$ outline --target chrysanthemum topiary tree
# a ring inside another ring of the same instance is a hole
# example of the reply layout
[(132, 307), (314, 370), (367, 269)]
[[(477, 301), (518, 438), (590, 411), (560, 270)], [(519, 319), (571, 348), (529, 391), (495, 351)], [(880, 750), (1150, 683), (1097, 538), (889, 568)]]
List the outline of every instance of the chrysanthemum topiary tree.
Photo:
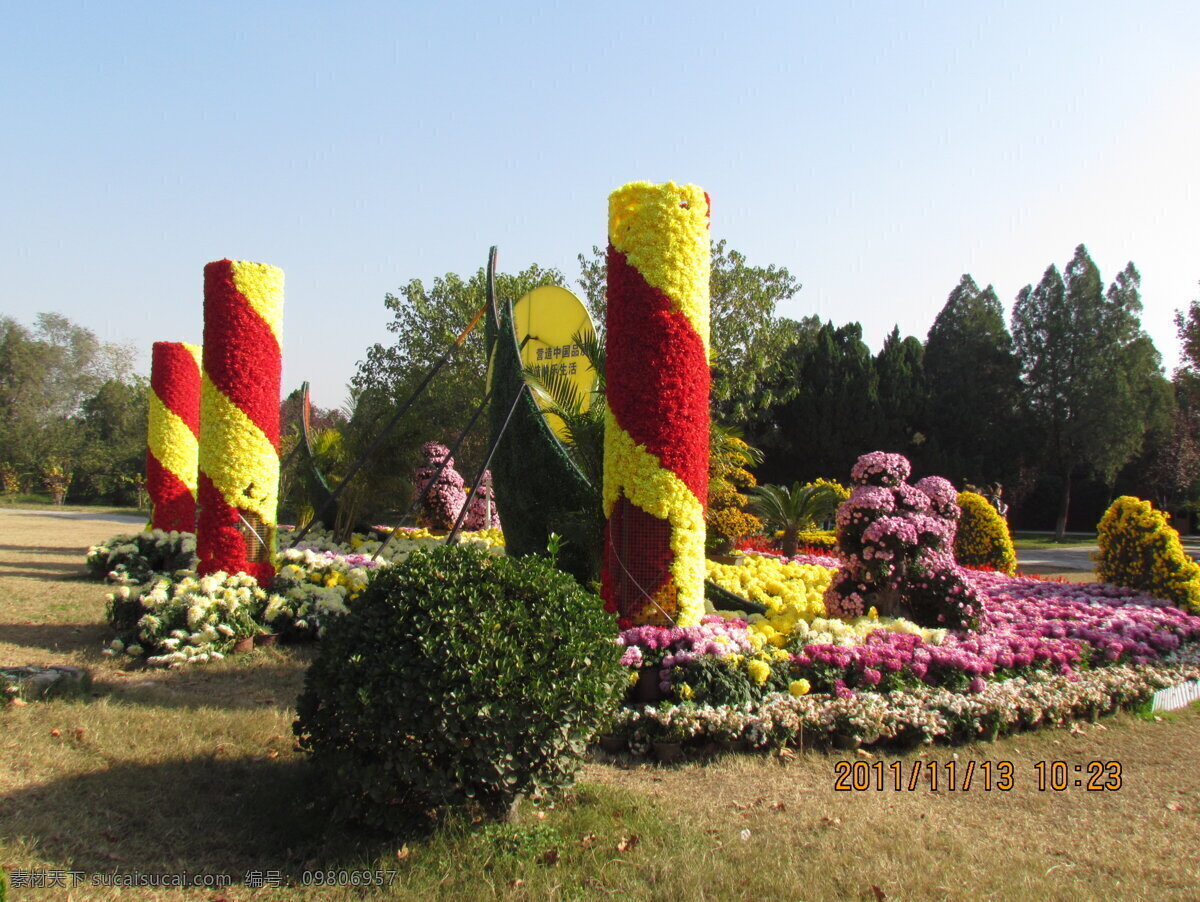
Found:
[(974, 588), (953, 558), (954, 535), (960, 514), (955, 487), (941, 477), (925, 477), (914, 486), (906, 483), (912, 467), (903, 455), (875, 452), (861, 456), (851, 470), (854, 488), (848, 500), (837, 510), (838, 546), (845, 563), (828, 588), (824, 601), (830, 616), (849, 617), (865, 615), (873, 606), (882, 616), (902, 616), (923, 625), (950, 628), (976, 628), (982, 606)]
[(1012, 576), (1016, 571), (1017, 561), (1013, 544), (1006, 521), (986, 498), (974, 492), (960, 492), (957, 497), (957, 502), (962, 512), (954, 542), (954, 556), (960, 565), (972, 567), (989, 567)]
[(419, 514), (422, 523), (432, 529), (451, 529), (466, 502), (464, 479), (456, 469), (448, 448), (439, 442), (427, 442), (420, 448), (422, 459), (413, 476), (414, 492), (417, 497), (426, 492)]
[(1192, 613), (1200, 613), (1200, 566), (1185, 554), (1177, 532), (1169, 525), (1166, 514), (1153, 508), (1150, 502), (1131, 496), (1122, 496), (1114, 501), (1098, 525), (1097, 575), (1101, 581), (1145, 591), (1157, 597), (1164, 598)]

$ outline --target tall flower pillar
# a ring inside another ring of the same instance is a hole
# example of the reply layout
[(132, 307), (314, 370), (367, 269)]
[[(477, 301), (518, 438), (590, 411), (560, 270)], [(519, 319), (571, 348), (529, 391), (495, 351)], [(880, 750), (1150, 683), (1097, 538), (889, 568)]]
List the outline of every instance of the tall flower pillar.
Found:
[(151, 377), (148, 398), (148, 433), (146, 467), (146, 485), (152, 507), (151, 528), (173, 531), (195, 532), (201, 380), (200, 346), (178, 342), (155, 342), (152, 347)]
[(208, 264), (204, 271), (204, 335), (200, 422), (197, 550), (201, 575), (218, 571), (248, 573), (264, 584), (274, 577), (279, 473), (279, 403), (281, 368), (280, 346), (284, 275), (279, 268), (259, 263), (224, 260)]
[(694, 625), (704, 613), (704, 500), (707, 494), (709, 421), (709, 291), (710, 257), (708, 196), (698, 186), (637, 182), (622, 187), (610, 196), (607, 268), (607, 388), (603, 504), (607, 520), (602, 571), (602, 593), (606, 609), (617, 615), (622, 629), (634, 624)]

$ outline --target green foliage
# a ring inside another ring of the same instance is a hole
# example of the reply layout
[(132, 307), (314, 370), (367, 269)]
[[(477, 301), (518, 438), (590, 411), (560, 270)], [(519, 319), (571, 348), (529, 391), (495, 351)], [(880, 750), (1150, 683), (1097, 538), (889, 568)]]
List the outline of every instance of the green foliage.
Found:
[(958, 504), (961, 509), (954, 545), (954, 555), (959, 564), (970, 567), (987, 566), (1012, 576), (1016, 571), (1017, 561), (1007, 522), (983, 496), (973, 492), (959, 492)]
[(935, 440), (920, 457), (930, 472), (951, 474), (981, 483), (1015, 478), (1022, 450), (1021, 439), (1026, 433), (1016, 427), (1021, 405), (1020, 366), (1013, 352), (1013, 342), (1005, 324), (1003, 308), (991, 284), (981, 290), (970, 275), (963, 275), (934, 321), (925, 346), (924, 371), (928, 389), (928, 429)]
[(1013, 336), (1031, 410), (1046, 429), (1045, 454), (1063, 482), (1056, 533), (1061, 537), (1066, 527), (1072, 477), (1077, 470), (1089, 470), (1108, 481), (1140, 451), (1145, 434), (1154, 422), (1169, 411), (1169, 388), (1159, 369), (1159, 355), (1141, 327), (1140, 275), (1130, 262), (1105, 293), (1098, 270), (1083, 245), (1079, 245), (1063, 276), (1051, 265), (1036, 288), (1027, 285), (1019, 294), (1013, 312)]
[(796, 553), (800, 533), (814, 529), (835, 512), (842, 500), (831, 486), (822, 484), (801, 485), (795, 482), (790, 489), (783, 486), (769, 485), (759, 486), (749, 489), (751, 509), (771, 526), (783, 530), (782, 553), (789, 557)]
[(145, 381), (131, 375), (135, 352), (127, 345), (101, 342), (91, 331), (74, 324), (61, 315), (41, 313), (31, 330), (9, 317), (0, 317), (0, 448), (23, 490), (40, 489), (44, 467), (54, 464), (73, 474), (72, 494), (82, 501), (103, 496), (114, 502), (128, 502), (137, 496), (137, 480), (144, 462), (146, 419)]
[(493, 557), (471, 547), (454, 546), (412, 554), (405, 562), (377, 573), (346, 615), (328, 623), (319, 655), (307, 674), (294, 731), (326, 783), (333, 816), (392, 833), (414, 827), (428, 817), (464, 807), (499, 816), (521, 795), (539, 796), (570, 783), (588, 741), (616, 705), (625, 682), (612, 620), (597, 599), (539, 557)]
[(157, 529), (129, 535), (118, 535), (89, 548), (85, 563), (94, 577), (118, 583), (144, 583), (157, 575), (174, 573), (181, 570), (193, 570), (196, 563), (196, 538), (194, 534), (183, 532), (167, 532)]
[(880, 447), (894, 448), (910, 455), (918, 452), (928, 437), (928, 392), (923, 361), (925, 350), (920, 340), (912, 336), (901, 339), (898, 326), (885, 339), (883, 347), (875, 359), (875, 367), (878, 377), (878, 394), (881, 413), (880, 434), (877, 443)]
[(672, 681), (677, 687), (685, 683), (691, 690), (691, 701), (699, 705), (717, 706), (722, 705), (737, 705), (749, 703), (760, 693), (756, 693), (745, 672), (727, 658), (713, 655), (698, 655), (684, 665), (672, 669)]
[(775, 394), (790, 394), (790, 399), (771, 408), (764, 416), (757, 416), (747, 428), (747, 439), (764, 450), (767, 459), (760, 471), (763, 480), (812, 479), (822, 474), (847, 472), (860, 455), (876, 449), (881, 420), (878, 381), (873, 355), (862, 339), (862, 326), (856, 322), (838, 328), (827, 322), (811, 335), (790, 345), (784, 353), (778, 376), (788, 387), (775, 386)]
[(1200, 614), (1200, 566), (1185, 555), (1177, 532), (1171, 528), (1164, 513), (1154, 509), (1149, 502), (1130, 496), (1120, 496), (1108, 509), (1098, 526), (1097, 576), (1101, 581), (1144, 591), (1156, 597), (1166, 599), (1192, 613)]
[[(568, 410), (574, 390), (560, 384), (562, 409), (573, 422), (573, 445), (565, 446), (551, 429), (529, 390), (513, 330), (511, 305), (504, 301), (488, 312), (484, 335), (492, 342), (492, 396), (489, 412), (492, 435), (505, 431), (491, 463), (495, 497), (510, 555), (541, 555), (554, 531), (561, 535), (559, 566), (587, 586), (599, 578), (604, 518), (601, 499), (602, 477), (596, 477), (596, 467), (602, 471), (602, 428), (592, 418), (603, 410), (601, 397), (593, 396), (594, 411)], [(581, 347), (594, 356), (593, 364), (603, 368), (603, 357), (596, 343), (585, 340)], [(545, 384), (534, 375), (532, 381), (545, 388)]]
[[(434, 279), (430, 287), (417, 279), (410, 280), (397, 295), (387, 294), (384, 303), (393, 316), (387, 328), (395, 337), (390, 345), (376, 344), (369, 348), (351, 383), (354, 407), (349, 427), (345, 430), (347, 449), (352, 459), (375, 439), (383, 425), (484, 307), (486, 288), (485, 271), (482, 267), (467, 279), (452, 272)], [(476, 327), (463, 342), (354, 483), (370, 484), (371, 492), (358, 500), (357, 516), (372, 518), (390, 509), (406, 508), (411, 498), (411, 484), (408, 480), (419, 446), (431, 440), (450, 445), (485, 395), (488, 347), (483, 328)], [(555, 269), (543, 269), (534, 264), (516, 275), (497, 275), (498, 296), (514, 302), (535, 287), (564, 284), (563, 276)], [(486, 428), (475, 430), (455, 456), (469, 481), (481, 468), (489, 437)]]

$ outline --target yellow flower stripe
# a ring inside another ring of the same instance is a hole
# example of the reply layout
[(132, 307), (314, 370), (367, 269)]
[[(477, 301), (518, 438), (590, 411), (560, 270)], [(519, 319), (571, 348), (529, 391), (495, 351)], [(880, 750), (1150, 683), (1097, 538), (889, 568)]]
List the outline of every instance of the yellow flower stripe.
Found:
[(606, 410), (603, 503), (606, 518), (610, 516), (617, 501), (622, 494), (634, 505), (658, 519), (667, 520), (671, 526), (670, 545), (674, 555), (670, 570), (677, 590), (678, 624), (684, 626), (697, 624), (704, 613), (703, 583), (705, 576), (705, 526), (703, 505), (677, 475), (662, 467), (657, 457), (638, 444), (619, 426), (611, 410)]
[(250, 306), (271, 330), (278, 343), (282, 344), (282, 311), (284, 296), (284, 273), (280, 268), (267, 264), (244, 261), (230, 261), (234, 285), (247, 301)]
[(206, 372), (202, 375), (201, 394), (201, 420), (206, 434), (199, 450), (199, 468), (208, 476), (230, 505), (257, 513), (265, 523), (274, 525), (277, 521), (278, 486), (280, 463), (274, 446), (258, 426), (211, 382)]
[(202, 347), (199, 345), (183, 342), (178, 343), (195, 359), (198, 370), (202, 370)]
[(613, 192), (609, 199), (609, 238), (614, 248), (624, 254), (629, 263), (640, 272), (650, 286), (663, 292), (689, 321), (709, 354), (709, 302), (711, 255), (708, 224), (708, 202), (704, 191), (696, 185), (656, 184), (642, 181), (628, 184)]
[(150, 451), (163, 467), (181, 480), (187, 487), (194, 499), (197, 493), (198, 442), (191, 430), (181, 418), (167, 407), (152, 390), (147, 393), (149, 406), (148, 425), (148, 446)]

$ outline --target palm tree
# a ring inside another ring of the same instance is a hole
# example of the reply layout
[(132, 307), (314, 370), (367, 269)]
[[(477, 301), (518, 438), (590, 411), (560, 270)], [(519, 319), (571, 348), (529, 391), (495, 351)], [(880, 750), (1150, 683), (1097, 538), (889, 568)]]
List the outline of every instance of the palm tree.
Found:
[(782, 529), (784, 534), (782, 542), (784, 556), (791, 557), (796, 553), (799, 533), (812, 528), (833, 514), (841, 502), (837, 493), (828, 485), (803, 485), (795, 482), (790, 490), (784, 486), (768, 485), (753, 487), (746, 491), (751, 495), (750, 507), (753, 512), (776, 528)]

